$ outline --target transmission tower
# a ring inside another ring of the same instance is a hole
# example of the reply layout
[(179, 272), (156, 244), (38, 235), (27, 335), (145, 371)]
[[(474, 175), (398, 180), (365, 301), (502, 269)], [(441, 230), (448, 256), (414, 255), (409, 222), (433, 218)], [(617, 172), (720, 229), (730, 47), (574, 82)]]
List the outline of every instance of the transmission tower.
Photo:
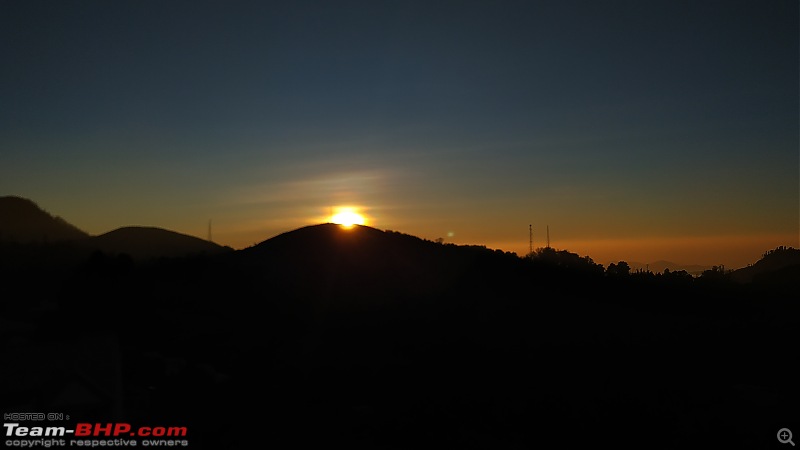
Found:
[(547, 247), (549, 250), (550, 246), (550, 241), (549, 230), (549, 226), (548, 224), (546, 230), (547, 236)]
[(532, 229), (532, 224), (529, 224), (529, 253), (532, 254), (533, 252), (533, 248)]

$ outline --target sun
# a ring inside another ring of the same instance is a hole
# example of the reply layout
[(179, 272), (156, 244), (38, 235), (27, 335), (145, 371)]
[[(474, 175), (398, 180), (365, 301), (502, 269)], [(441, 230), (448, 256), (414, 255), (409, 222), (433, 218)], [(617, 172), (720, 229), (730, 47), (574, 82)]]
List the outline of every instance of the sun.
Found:
[(346, 228), (350, 228), (356, 225), (364, 225), (366, 222), (365, 217), (352, 209), (346, 208), (347, 209), (342, 209), (332, 216), (331, 219), (332, 223), (338, 224)]

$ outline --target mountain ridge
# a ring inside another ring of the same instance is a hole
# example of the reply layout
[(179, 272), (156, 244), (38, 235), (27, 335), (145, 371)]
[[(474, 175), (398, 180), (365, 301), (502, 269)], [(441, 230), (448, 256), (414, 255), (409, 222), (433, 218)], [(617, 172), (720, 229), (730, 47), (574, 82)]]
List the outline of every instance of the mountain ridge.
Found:
[[(59, 216), (49, 213), (32, 200), (16, 195), (0, 197), (0, 243), (32, 243), (71, 242), (83, 248), (90, 248), (109, 253), (127, 254), (137, 259), (185, 256), (196, 254), (237, 253), (249, 258), (268, 249), (287, 254), (298, 252), (309, 256), (321, 248), (327, 236), (340, 244), (355, 236), (367, 239), (351, 249), (358, 248), (360, 252), (373, 253), (377, 250), (369, 250), (366, 242), (375, 242), (381, 237), (392, 237), (391, 243), (385, 243), (391, 250), (385, 256), (401, 254), (395, 250), (401, 241), (410, 246), (414, 247), (423, 260), (428, 257), (423, 253), (437, 249), (483, 249), (489, 252), (512, 254), (479, 246), (443, 244), (400, 232), (380, 229), (363, 225), (346, 228), (330, 223), (308, 225), (284, 232), (246, 248), (238, 250), (193, 236), (156, 226), (124, 226), (98, 235), (92, 236)], [(627, 262), (632, 271), (663, 273), (667, 268), (671, 271), (685, 271), (694, 276), (699, 276), (713, 267), (660, 260), (651, 263)], [(762, 272), (770, 272), (782, 269), (791, 263), (778, 261), (774, 255), (769, 263), (763, 263), (759, 260), (743, 268), (729, 271), (732, 279), (738, 282), (750, 282)], [(400, 255), (404, 265), (410, 264), (408, 255)], [(285, 245), (292, 240), (295, 247), (290, 251)], [(306, 242), (298, 236), (306, 235), (311, 240)], [(328, 248), (328, 256), (332, 255), (333, 248)], [(313, 230), (325, 230), (314, 235)], [(774, 251), (767, 250), (765, 258)], [(292, 255), (298, 265), (297, 255)]]
[(154, 226), (125, 226), (97, 235), (91, 235), (60, 217), (48, 212), (31, 199), (11, 195), (0, 197), (0, 243), (9, 244), (69, 244), (72, 259), (81, 253), (76, 250), (99, 251), (112, 254), (126, 254), (137, 260), (164, 257), (177, 257), (233, 251), (232, 248), (186, 234)]
[(69, 223), (59, 216), (54, 215), (41, 208), (37, 203), (24, 197), (11, 195), (0, 197), (0, 242), (40, 243), (64, 241), (80, 239), (90, 237), (88, 233)]
[(159, 227), (149, 226), (126, 226), (80, 241), (80, 245), (94, 247), (101, 251), (109, 253), (127, 254), (135, 259), (148, 259), (162, 257), (174, 257), (189, 256), (197, 254), (215, 254), (233, 250), (232, 249), (200, 238)]
[[(437, 448), (454, 447), (453, 439), (474, 423), (492, 442), (473, 447), (474, 435), (465, 433), (454, 445), (467, 448), (502, 448), (511, 433), (530, 441), (553, 438), (582, 446), (606, 440), (618, 444), (617, 428), (622, 423), (635, 449), (659, 432), (671, 448), (705, 439), (698, 448), (712, 448), (721, 438), (707, 435), (708, 417), (752, 431), (751, 413), (763, 415), (763, 407), (784, 415), (781, 402), (796, 383), (797, 361), (773, 364), (791, 352), (797, 328), (797, 277), (778, 291), (768, 282), (737, 286), (718, 269), (695, 279), (682, 273), (607, 271), (587, 257), (549, 247), (527, 257), (479, 246), (438, 243), (404, 233), (363, 226), (345, 227), (328, 223), (298, 227), (249, 247), (207, 257), (171, 258), (138, 265), (122, 254), (109, 255), (99, 246), (108, 240), (110, 248), (175, 239), (174, 232), (156, 227), (124, 227), (84, 240), (99, 248), (73, 270), (29, 270), (12, 257), (7, 284), (25, 294), (9, 298), (1, 306), (21, 320), (14, 326), (19, 349), (8, 365), (23, 379), (61, 371), (56, 362), (36, 357), (37, 365), (25, 364), (39, 353), (33, 335), (43, 329), (56, 338), (102, 332), (118, 339), (122, 394), (118, 402), (134, 417), (191, 417), (190, 429), (214, 431), (212, 448), (224, 447), (239, 430), (271, 426), (270, 433), (296, 445), (298, 436), (321, 436), (318, 442), (281, 448), (314, 448), (330, 444), (330, 436), (343, 436), (343, 442), (353, 443), (367, 427), (383, 443), (402, 435), (410, 448), (434, 441)], [(60, 386), (47, 379), (33, 384), (29, 391), (48, 400)], [(218, 412), (243, 410), (258, 404), (260, 413), (222, 422)], [(2, 247), (21, 251), (58, 249), (62, 244)], [(756, 401), (744, 396), (741, 384), (758, 387), (763, 393)], [(95, 352), (84, 352), (87, 364), (105, 365)], [(17, 404), (27, 404), (31, 396), (26, 391)], [(1, 393), (16, 395), (13, 385)]]
[[(761, 279), (768, 278), (777, 272), (784, 271), (792, 271), (796, 274), (800, 274), (800, 249), (796, 249), (792, 247), (782, 247), (784, 246), (765, 252), (761, 259), (749, 266), (733, 271), (730, 276), (732, 280), (741, 283), (746, 283)], [(788, 273), (786, 276), (791, 277)]]

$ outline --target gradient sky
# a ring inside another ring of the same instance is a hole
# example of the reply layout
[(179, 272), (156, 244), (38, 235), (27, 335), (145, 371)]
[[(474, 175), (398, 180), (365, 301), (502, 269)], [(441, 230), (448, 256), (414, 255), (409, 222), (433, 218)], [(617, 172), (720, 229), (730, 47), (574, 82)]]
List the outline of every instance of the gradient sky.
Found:
[(331, 207), (358, 206), (371, 226), (459, 244), (478, 244), (526, 255), (532, 224), (534, 247), (545, 246), (548, 226), (551, 246), (588, 256), (598, 263), (671, 261), (738, 268), (757, 261), (764, 252), (780, 245), (800, 247), (799, 3), (795, 0), (501, 1), (109, 1), (22, 1), (0, 2), (0, 195), (20, 195), (93, 235), (130, 225), (156, 226), (205, 238), (212, 220), (213, 241), (239, 249), (302, 226), (328, 221)]

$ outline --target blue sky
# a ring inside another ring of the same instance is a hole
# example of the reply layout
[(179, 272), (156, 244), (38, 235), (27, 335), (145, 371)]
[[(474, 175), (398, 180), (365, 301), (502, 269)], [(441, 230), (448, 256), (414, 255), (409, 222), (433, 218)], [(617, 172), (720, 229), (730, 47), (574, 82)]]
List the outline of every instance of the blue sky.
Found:
[(304, 225), (327, 221), (331, 207), (357, 206), (372, 226), (462, 244), (477, 244), (524, 254), (529, 250), (528, 225), (534, 225), (534, 246), (542, 246), (549, 226), (552, 246), (592, 257), (596, 262), (668, 260), (740, 267), (779, 245), (799, 246), (798, 3), (794, 1), (466, 1), (452, 2), (378, 1), (278, 2), (44, 1), (4, 2), (0, 7), (0, 98), (0, 195), (22, 195), (94, 235), (127, 225), (151, 225), (206, 238), (209, 219), (215, 241), (238, 249)]

